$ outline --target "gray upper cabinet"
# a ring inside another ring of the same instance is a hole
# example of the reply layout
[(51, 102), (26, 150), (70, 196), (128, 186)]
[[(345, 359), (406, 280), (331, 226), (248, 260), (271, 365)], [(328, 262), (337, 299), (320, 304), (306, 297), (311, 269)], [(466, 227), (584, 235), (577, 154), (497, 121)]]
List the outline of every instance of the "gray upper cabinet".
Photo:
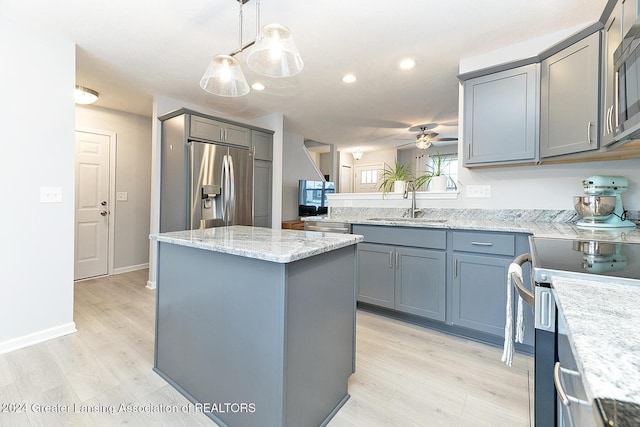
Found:
[(254, 154), (255, 159), (271, 161), (273, 160), (273, 135), (268, 133), (259, 131), (253, 130), (251, 134), (252, 143)]
[(193, 138), (225, 143), (238, 146), (247, 147), (251, 147), (251, 130), (243, 127), (194, 115), (195, 116), (191, 116), (189, 137)]
[(617, 105), (615, 103), (615, 99), (614, 52), (621, 43), (622, 35), (622, 4), (621, 2), (616, 5), (610, 17), (606, 23), (603, 33), (603, 48), (601, 78), (601, 95), (602, 99), (601, 112), (601, 142), (602, 146), (606, 146), (614, 142), (615, 129), (617, 125), (618, 119)]
[(476, 165), (535, 162), (538, 158), (539, 88), (538, 63), (524, 66), (471, 79), (464, 82), (464, 166), (468, 167)]
[(597, 32), (544, 60), (541, 65), (541, 104), (540, 127), (540, 157), (544, 158), (599, 149), (599, 133), (598, 123), (599, 101), (598, 97), (600, 61), (600, 32)]
[(271, 223), (272, 217), (271, 213), (272, 209), (272, 177), (273, 173), (272, 160), (273, 156), (272, 152), (273, 140), (273, 135), (269, 133), (255, 130), (251, 130), (251, 138), (254, 156), (254, 226), (265, 227), (271, 227)]

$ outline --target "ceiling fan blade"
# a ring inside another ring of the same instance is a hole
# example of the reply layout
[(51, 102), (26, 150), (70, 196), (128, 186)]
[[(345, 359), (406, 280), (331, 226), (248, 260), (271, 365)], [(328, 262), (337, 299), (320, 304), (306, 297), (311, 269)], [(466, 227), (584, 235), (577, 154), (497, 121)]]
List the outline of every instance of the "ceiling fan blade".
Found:
[(432, 138), (429, 140), (434, 141), (458, 141), (458, 138)]

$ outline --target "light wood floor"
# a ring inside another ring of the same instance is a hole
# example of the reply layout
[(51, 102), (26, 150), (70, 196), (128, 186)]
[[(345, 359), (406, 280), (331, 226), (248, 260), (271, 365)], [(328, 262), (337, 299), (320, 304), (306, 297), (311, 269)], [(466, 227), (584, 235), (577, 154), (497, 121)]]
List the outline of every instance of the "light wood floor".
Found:
[[(0, 356), (0, 404), (19, 403), (21, 412), (0, 412), (0, 426), (109, 426), (123, 424), (134, 426), (215, 426), (210, 419), (192, 409), (183, 413), (181, 408), (189, 402), (152, 371), (153, 361), (155, 292), (145, 288), (148, 271), (140, 271), (75, 283), (74, 319), (79, 332)], [(528, 426), (529, 422), (533, 362), (531, 357), (516, 354), (513, 367), (509, 368), (500, 363), (500, 349), (454, 337), (361, 311), (357, 315), (357, 371), (348, 382), (351, 398), (330, 423), (330, 427), (423, 426)], [(151, 413), (149, 408), (178, 407), (176, 412)], [(141, 412), (118, 412), (122, 403), (128, 408), (139, 408)], [(66, 409), (72, 413), (44, 412), (45, 409), (58, 411)]]

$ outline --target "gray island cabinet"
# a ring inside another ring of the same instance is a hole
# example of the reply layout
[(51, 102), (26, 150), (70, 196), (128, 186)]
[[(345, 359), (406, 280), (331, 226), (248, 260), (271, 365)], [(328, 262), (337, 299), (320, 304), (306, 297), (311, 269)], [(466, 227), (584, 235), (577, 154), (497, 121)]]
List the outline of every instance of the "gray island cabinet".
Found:
[(223, 426), (324, 426), (348, 399), (347, 381), (354, 371), (355, 331), (355, 246), (363, 236), (237, 226), (152, 234), (159, 243), (155, 356), (154, 370), (175, 387), (215, 422)]

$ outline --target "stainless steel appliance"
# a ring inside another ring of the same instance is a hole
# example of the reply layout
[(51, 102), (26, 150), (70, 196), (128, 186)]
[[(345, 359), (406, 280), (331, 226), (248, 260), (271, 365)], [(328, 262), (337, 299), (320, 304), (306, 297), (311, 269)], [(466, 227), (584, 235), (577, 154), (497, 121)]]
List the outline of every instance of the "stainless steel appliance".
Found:
[(565, 353), (562, 348), (563, 344), (562, 323), (559, 317), (551, 288), (553, 277), (574, 278), (596, 281), (612, 281), (637, 285), (640, 283), (640, 243), (623, 243), (589, 240), (554, 239), (530, 237), (532, 272), (535, 285), (534, 311), (535, 317), (535, 358), (534, 409), (535, 425), (539, 427), (563, 425), (561, 420), (568, 416), (563, 406), (564, 397), (558, 399), (553, 375), (558, 376), (555, 368), (560, 356)]
[[(160, 118), (162, 125), (160, 203), (160, 217), (159, 232), (165, 232), (230, 225), (253, 225), (253, 157), (248, 144), (244, 146), (235, 145), (231, 142), (218, 142), (222, 133), (219, 128), (207, 133), (208, 128), (194, 127), (202, 124), (205, 119), (178, 111)], [(247, 143), (243, 140), (237, 143)]]
[(253, 165), (250, 150), (208, 143), (189, 141), (189, 196), (188, 203), (190, 208), (189, 223), (189, 229), (206, 228), (229, 225), (252, 225), (253, 175)]
[(592, 176), (583, 180), (583, 186), (586, 196), (578, 196), (574, 197), (574, 206), (578, 214), (583, 219), (576, 224), (580, 227), (593, 228), (622, 228), (629, 227), (633, 228), (637, 225), (626, 219), (626, 212), (623, 207), (621, 193), (626, 192), (629, 184), (627, 178), (620, 176)]
[(615, 76), (614, 85), (614, 106), (607, 115), (606, 122), (607, 127), (615, 132), (615, 140), (628, 140), (640, 138), (640, 67), (638, 61), (640, 57), (640, 26), (637, 22), (625, 36), (624, 40), (615, 51), (613, 55)]

